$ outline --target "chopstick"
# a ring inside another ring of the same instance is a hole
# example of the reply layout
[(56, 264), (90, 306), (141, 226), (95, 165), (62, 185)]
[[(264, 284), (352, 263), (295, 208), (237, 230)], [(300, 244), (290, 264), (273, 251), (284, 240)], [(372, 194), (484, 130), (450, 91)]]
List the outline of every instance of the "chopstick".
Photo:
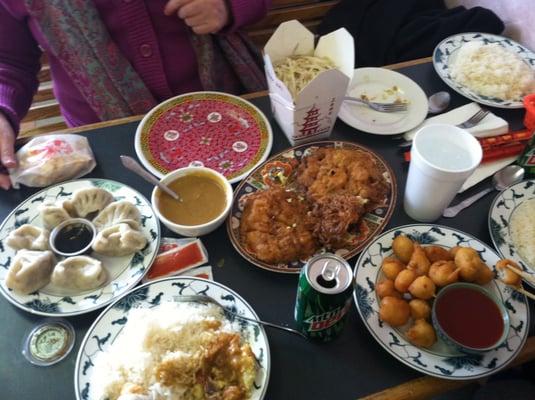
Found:
[[(521, 270), (509, 264), (505, 264), (506, 268), (507, 268), (518, 275), (526, 281), (530, 283), (535, 285), (535, 278)], [(512, 286), (516, 291), (520, 293), (533, 300), (535, 300), (535, 294), (531, 294), (533, 293), (526, 291), (521, 285), (520, 287)]]

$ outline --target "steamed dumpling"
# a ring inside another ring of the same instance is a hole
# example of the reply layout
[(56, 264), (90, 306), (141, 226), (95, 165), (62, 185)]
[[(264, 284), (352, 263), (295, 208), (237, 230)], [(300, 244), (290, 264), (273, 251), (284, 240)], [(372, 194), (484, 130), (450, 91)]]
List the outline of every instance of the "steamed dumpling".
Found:
[(121, 223), (126, 223), (134, 229), (138, 229), (141, 221), (141, 216), (139, 211), (132, 203), (123, 200), (114, 202), (108, 205), (105, 209), (101, 211), (93, 221), (93, 223), (98, 231), (100, 231), (107, 227), (109, 227)]
[(55, 262), (55, 257), (51, 251), (33, 251), (25, 249), (18, 251), (6, 275), (5, 283), (7, 287), (21, 294), (28, 294), (36, 291), (45, 286), (49, 283)]
[(124, 256), (132, 253), (145, 247), (147, 241), (144, 235), (140, 232), (133, 229), (129, 224), (121, 223), (104, 229), (98, 233), (93, 244), (93, 250), (98, 253), (109, 256)]
[(102, 285), (107, 280), (107, 274), (100, 261), (87, 256), (75, 256), (67, 258), (56, 265), (53, 270), (51, 278), (51, 282), (55, 285), (60, 287), (79, 290), (88, 290), (96, 288)]
[(67, 212), (63, 207), (53, 204), (45, 204), (40, 207), (40, 213), (43, 224), (47, 229), (52, 229), (61, 223), (71, 218)]
[(89, 214), (101, 211), (109, 204), (113, 201), (113, 195), (109, 192), (103, 189), (97, 188), (86, 188), (75, 191), (72, 199), (64, 202), (63, 206), (72, 216), (86, 218)]
[(8, 246), (16, 250), (24, 249), (29, 250), (49, 250), (49, 231), (29, 224), (25, 224), (12, 231), (11, 231), (6, 240)]

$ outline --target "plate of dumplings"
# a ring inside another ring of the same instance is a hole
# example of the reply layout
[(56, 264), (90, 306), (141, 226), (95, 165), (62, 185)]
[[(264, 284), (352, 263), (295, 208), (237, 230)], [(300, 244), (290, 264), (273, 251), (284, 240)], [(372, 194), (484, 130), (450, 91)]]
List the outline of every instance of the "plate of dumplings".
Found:
[[(135, 286), (143, 277), (152, 263), (159, 247), (160, 233), (159, 223), (149, 201), (137, 191), (121, 183), (103, 179), (83, 179), (58, 184), (47, 188), (31, 196), (14, 209), (0, 226), (0, 293), (16, 306), (33, 314), (56, 317), (78, 315), (103, 307)], [(67, 245), (65, 238), (59, 239), (51, 233), (74, 220), (87, 223), (93, 231), (83, 254), (67, 255), (58, 249), (58, 244)]]

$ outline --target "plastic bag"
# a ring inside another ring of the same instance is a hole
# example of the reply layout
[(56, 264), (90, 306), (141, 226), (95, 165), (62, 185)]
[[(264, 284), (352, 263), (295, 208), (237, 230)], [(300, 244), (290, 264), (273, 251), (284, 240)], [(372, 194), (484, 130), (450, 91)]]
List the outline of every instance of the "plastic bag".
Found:
[(18, 167), (10, 170), (10, 177), (13, 187), (18, 189), (20, 184), (33, 187), (44, 187), (59, 182), (80, 177), (90, 172), (96, 165), (93, 153), (86, 138), (78, 135), (66, 134), (40, 136), (34, 138), (16, 152)]

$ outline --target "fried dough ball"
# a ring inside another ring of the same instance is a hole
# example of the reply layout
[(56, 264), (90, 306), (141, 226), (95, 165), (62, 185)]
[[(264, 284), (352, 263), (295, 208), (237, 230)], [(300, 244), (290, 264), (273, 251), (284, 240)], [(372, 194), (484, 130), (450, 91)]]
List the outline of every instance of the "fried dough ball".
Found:
[(496, 268), (499, 279), (504, 283), (511, 286), (517, 287), (521, 287), (521, 277), (517, 274), (508, 268), (507, 269), (507, 265), (509, 265), (521, 270), (521, 269), (517, 263), (509, 259), (502, 259), (496, 264)]
[(443, 260), (441, 261), (437, 261), (432, 264), (429, 270), (429, 276), (436, 286), (442, 287), (447, 285), (458, 281), (460, 268), (458, 268), (453, 261), (447, 261)]
[(386, 279), (376, 284), (375, 289), (378, 296), (381, 299), (388, 296), (400, 298), (402, 297), (400, 292), (396, 291), (394, 285), (394, 281), (390, 279)]
[(433, 263), (437, 261), (446, 260), (446, 261), (453, 260), (453, 256), (452, 255), (449, 251), (442, 247), (438, 246), (427, 246), (423, 248), (428, 259), (431, 263)]
[(431, 264), (427, 257), (425, 252), (423, 248), (418, 244), (414, 244), (414, 249), (411, 258), (408, 263), (407, 268), (415, 271), (417, 275), (427, 275), (429, 268)]
[(383, 272), (387, 278), (393, 280), (396, 278), (400, 271), (402, 271), (405, 267), (405, 265), (399, 260), (395, 258), (391, 257), (388, 257), (383, 260), (382, 267)]
[(435, 295), (436, 287), (433, 281), (429, 277), (424, 275), (416, 278), (409, 287), (409, 291), (414, 297), (425, 300), (432, 298)]
[(494, 278), (494, 274), (492, 270), (484, 263), (481, 263), (481, 265), (479, 269), (479, 271), (474, 282), (477, 284), (481, 285), (485, 285), (492, 281)]
[(456, 246), (452, 247), (449, 251), (450, 253), (453, 258), (454, 259), (458, 250), (463, 247), (460, 246)]
[(392, 247), (395, 255), (404, 263), (408, 263), (411, 258), (414, 249), (414, 245), (413, 241), (404, 235), (399, 235), (393, 240)]
[(395, 285), (396, 290), (402, 293), (406, 292), (411, 284), (416, 278), (417, 276), (415, 272), (409, 269), (403, 269), (397, 276), (394, 282), (394, 287)]
[(432, 346), (437, 340), (435, 331), (432, 325), (423, 319), (417, 319), (414, 324), (407, 332), (407, 337), (410, 342), (415, 345), (421, 347), (428, 348)]
[(473, 282), (476, 278), (482, 265), (482, 261), (479, 256), (476, 250), (466, 247), (461, 247), (456, 251), (455, 256), (455, 262), (456, 266), (460, 268), (460, 275), (463, 280), (469, 282)]
[(410, 316), (410, 309), (409, 304), (405, 300), (391, 296), (387, 296), (382, 299), (380, 305), (379, 316), (381, 320), (387, 323), (392, 327), (396, 327), (404, 325), (409, 320)]
[(409, 303), (410, 310), (412, 318), (416, 320), (419, 319), (429, 319), (431, 312), (431, 308), (428, 302), (424, 300), (420, 299), (412, 299)]

